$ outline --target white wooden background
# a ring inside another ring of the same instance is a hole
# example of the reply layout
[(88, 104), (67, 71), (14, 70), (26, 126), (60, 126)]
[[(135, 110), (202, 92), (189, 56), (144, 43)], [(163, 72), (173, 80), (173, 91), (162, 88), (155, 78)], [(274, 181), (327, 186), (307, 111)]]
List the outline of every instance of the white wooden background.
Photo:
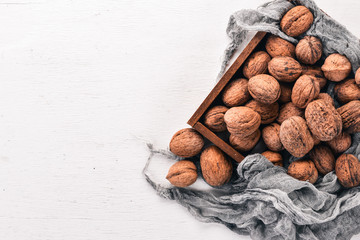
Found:
[[(160, 199), (146, 182), (141, 173), (148, 154), (144, 141), (151, 141), (159, 148), (166, 148), (170, 138), (175, 131), (186, 126), (186, 122), (213, 86), (220, 66), (222, 53), (228, 42), (225, 31), (229, 15), (238, 9), (254, 8), (265, 1), (259, 0), (197, 0), (166, 1), (157, 0), (0, 0), (0, 235), (0, 239), (8, 240), (67, 239), (75, 240), (162, 239), (250, 239), (246, 237), (240, 237), (218, 224), (206, 224), (197, 221), (182, 207), (174, 202)], [(317, 0), (318, 4), (330, 15), (344, 24), (356, 35), (360, 36), (358, 21), (360, 2), (355, 0)], [(170, 163), (164, 162), (160, 173), (153, 175), (162, 180)]]

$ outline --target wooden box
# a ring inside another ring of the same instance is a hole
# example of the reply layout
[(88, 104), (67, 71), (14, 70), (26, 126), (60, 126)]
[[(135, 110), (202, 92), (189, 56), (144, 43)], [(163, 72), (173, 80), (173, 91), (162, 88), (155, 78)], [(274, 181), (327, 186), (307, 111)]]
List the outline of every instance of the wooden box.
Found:
[(223, 89), (232, 79), (237, 78), (242, 76), (241, 72), (243, 64), (252, 52), (265, 49), (265, 41), (268, 34), (265, 32), (258, 32), (252, 39), (227, 70), (212, 90), (199, 107), (189, 120), (187, 123), (199, 132), (206, 138), (221, 149), (232, 158), (237, 162), (241, 162), (244, 158), (244, 153), (241, 153), (236, 150), (219, 136), (219, 134), (214, 133), (203, 124), (203, 116), (206, 111), (211, 107), (215, 105), (223, 105), (222, 101), (220, 98)]

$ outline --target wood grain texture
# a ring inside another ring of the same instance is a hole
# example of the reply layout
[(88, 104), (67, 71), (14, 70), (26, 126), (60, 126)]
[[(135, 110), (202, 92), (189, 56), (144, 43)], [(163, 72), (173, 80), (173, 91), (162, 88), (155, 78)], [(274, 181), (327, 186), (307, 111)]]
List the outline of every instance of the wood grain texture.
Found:
[[(151, 141), (159, 148), (166, 148), (173, 133), (180, 128), (187, 127), (186, 122), (214, 86), (216, 77), (220, 68), (222, 54), (228, 42), (225, 31), (229, 15), (238, 9), (253, 8), (266, 1), (227, 0), (223, 1), (207, 0), (191, 1), (131, 0), (52, 0), (24, 1), (0, 1), (0, 18), (2, 25), (2, 33), (0, 39), (0, 198), (0, 239), (13, 240), (109, 240), (130, 239), (134, 240), (153, 239), (165, 240), (202, 239), (212, 240), (251, 239), (233, 233), (224, 226), (199, 222), (177, 203), (159, 198), (140, 173), (149, 155), (144, 142)], [(331, 16), (339, 20), (359, 37), (360, 31), (355, 20), (360, 8), (359, 1), (317, 0), (318, 4)], [(158, 157), (153, 163), (153, 177), (167, 185), (165, 175), (172, 162)], [(199, 179), (193, 187), (204, 187)]]

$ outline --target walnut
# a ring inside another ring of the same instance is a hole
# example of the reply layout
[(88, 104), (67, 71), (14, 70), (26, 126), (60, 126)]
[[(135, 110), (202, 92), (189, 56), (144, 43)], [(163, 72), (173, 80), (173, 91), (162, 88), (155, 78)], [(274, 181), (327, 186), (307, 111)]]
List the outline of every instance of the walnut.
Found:
[(250, 94), (248, 90), (248, 80), (243, 78), (242, 78), (231, 81), (225, 88), (222, 94), (222, 99), (225, 105), (229, 107), (232, 107), (241, 105), (247, 102), (250, 98)]
[(298, 160), (291, 163), (288, 168), (288, 174), (293, 177), (301, 181), (307, 181), (313, 184), (317, 181), (318, 177), (318, 172), (314, 164), (311, 160)]
[(321, 99), (325, 101), (326, 102), (328, 102), (326, 103), (335, 107), (334, 101), (333, 99), (329, 94), (325, 93), (321, 93), (319, 94), (317, 99)]
[(257, 112), (261, 117), (261, 124), (268, 124), (274, 121), (277, 117), (279, 113), (279, 104), (276, 102), (275, 102), (271, 104), (264, 104), (259, 102), (255, 100), (250, 100), (245, 106), (250, 108)]
[(215, 132), (221, 132), (226, 130), (226, 125), (224, 121), (224, 116), (228, 108), (224, 106), (214, 106), (205, 113), (204, 118), (204, 124), (211, 130)]
[(283, 17), (281, 20), (280, 25), (282, 31), (289, 36), (294, 37), (296, 37), (306, 32), (311, 26), (313, 22), (313, 15), (310, 11), (310, 10), (303, 6), (296, 6), (288, 11)]
[(347, 132), (343, 132), (330, 141), (326, 142), (335, 153), (341, 153), (345, 151), (350, 147), (352, 142), (350, 134), (347, 133)]
[(312, 36), (305, 36), (304, 38), (300, 40), (296, 47), (296, 51), (295, 49), (297, 59), (301, 62), (305, 64), (309, 64), (312, 65), (314, 64), (321, 58), (322, 54), (322, 45), (321, 40), (317, 38)]
[(280, 138), (281, 142), (286, 150), (292, 155), (296, 157), (302, 157), (306, 154), (313, 148), (314, 144), (312, 136), (308, 128), (304, 119), (298, 116), (294, 116), (287, 119), (281, 124), (280, 129)]
[(337, 82), (344, 80), (350, 73), (352, 68), (351, 65), (350, 61), (344, 56), (337, 53), (328, 56), (325, 61), (321, 68), (324, 73), (324, 74), (327, 79), (332, 81)]
[(263, 128), (262, 133), (262, 137), (267, 147), (271, 150), (276, 152), (279, 151), (283, 150), (284, 148), (281, 142), (280, 137), (280, 125), (276, 123), (271, 123), (271, 124)]
[(290, 57), (275, 57), (269, 62), (268, 67), (269, 73), (279, 81), (286, 82), (292, 82), (294, 81), (301, 75), (302, 71), (302, 67), (299, 62), (298, 62), (294, 59)]
[(243, 74), (246, 78), (250, 79), (252, 77), (257, 75), (266, 73), (267, 71), (268, 64), (271, 59), (271, 57), (264, 51), (259, 51), (250, 55), (246, 61), (245, 62), (243, 68)]
[(293, 87), (292, 85), (285, 83), (281, 83), (280, 86), (281, 92), (280, 96), (278, 100), (280, 101), (278, 102), (285, 103), (290, 102), (291, 100), (292, 87)]
[(233, 135), (230, 135), (229, 140), (230, 144), (237, 150), (242, 152), (246, 152), (249, 151), (254, 148), (258, 141), (259, 141), (261, 133), (259, 129), (256, 130), (256, 131), (248, 136), (242, 137), (237, 137)]
[(261, 123), (261, 118), (259, 114), (250, 108), (241, 106), (242, 107), (234, 107), (229, 109), (225, 114), (224, 119), (227, 126), (228, 131), (232, 134), (238, 137), (243, 137), (248, 136), (256, 131), (259, 127)]
[(342, 154), (336, 161), (335, 170), (336, 174), (341, 185), (347, 188), (358, 186), (360, 183), (360, 166), (359, 161), (354, 155), (350, 154)]
[(314, 146), (320, 144), (321, 142), (319, 139), (312, 134), (312, 137), (314, 142)]
[(280, 111), (279, 109), (279, 114), (276, 120), (279, 124), (281, 124), (287, 119), (293, 116), (297, 116), (304, 117), (304, 110), (299, 108), (296, 106), (291, 102), (290, 102), (281, 106)]
[(281, 166), (282, 168), (283, 164), (283, 160), (281, 154), (276, 152), (268, 151), (266, 151), (260, 154), (263, 155), (265, 157), (271, 162), (275, 165), (277, 166)]
[(355, 74), (355, 81), (358, 86), (360, 86), (360, 68), (358, 68)]
[(354, 133), (360, 132), (360, 101), (358, 100), (354, 100), (344, 105), (337, 109), (337, 110), (340, 115), (342, 119), (343, 125), (344, 130), (351, 134)]
[(310, 75), (316, 78), (314, 80), (318, 82), (321, 89), (326, 86), (327, 82), (327, 80), (324, 76), (323, 71), (322, 73), (321, 67), (315, 66), (309, 66), (303, 65), (302, 68), (302, 75)]
[(307, 124), (313, 135), (321, 141), (329, 141), (331, 140), (341, 133), (342, 129), (342, 120), (340, 115), (333, 106), (328, 104), (328, 103), (321, 99), (310, 102), (305, 111), (305, 117)]
[(204, 145), (204, 141), (202, 136), (195, 130), (190, 128), (186, 128), (180, 130), (174, 134), (170, 142), (170, 151), (174, 153), (176, 155), (182, 157), (192, 157), (200, 153)]
[(291, 97), (292, 101), (297, 107), (302, 108), (306, 108), (307, 105), (313, 100), (317, 98), (320, 92), (320, 88), (319, 85), (312, 76), (308, 75), (302, 75), (295, 83), (293, 88)]
[(171, 166), (167, 175), (166, 178), (172, 185), (179, 187), (186, 187), (191, 185), (197, 180), (197, 176), (198, 176), (196, 167), (194, 163), (190, 161), (186, 160), (182, 160), (177, 162)]
[(249, 80), (248, 87), (251, 96), (256, 100), (262, 103), (267, 104), (271, 104), (277, 101), (280, 96), (280, 85), (276, 80), (276, 79), (269, 75), (265, 74), (261, 74), (253, 77)]
[(338, 101), (342, 103), (347, 103), (353, 100), (357, 100), (360, 99), (360, 89), (358, 85), (356, 84), (354, 79), (349, 79), (337, 84), (334, 88), (335, 95)]
[(231, 162), (227, 158), (223, 152), (216, 146), (212, 145), (207, 148), (201, 153), (200, 160), (200, 164), (203, 178), (209, 185), (214, 186), (220, 186), (228, 182), (232, 176), (233, 168)]
[(295, 58), (295, 46), (291, 43), (277, 36), (273, 35), (272, 35), (268, 37), (268, 38), (265, 45), (266, 50), (270, 55), (272, 57), (285, 56)]
[(309, 154), (310, 158), (314, 163), (318, 171), (324, 175), (334, 170), (335, 168), (335, 158), (330, 148), (325, 145), (321, 144), (316, 146), (311, 150)]

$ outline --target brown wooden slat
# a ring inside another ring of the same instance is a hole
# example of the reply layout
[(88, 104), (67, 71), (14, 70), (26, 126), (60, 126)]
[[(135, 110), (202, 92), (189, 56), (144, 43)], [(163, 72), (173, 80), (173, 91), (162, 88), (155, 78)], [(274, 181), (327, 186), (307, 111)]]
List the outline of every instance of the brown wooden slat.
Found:
[(224, 141), (202, 124), (199, 122), (198, 122), (192, 127), (195, 129), (199, 132), (210, 141), (218, 147), (237, 162), (241, 162), (244, 158), (244, 156), (242, 155), (233, 148), (228, 144)]
[(231, 66), (222, 77), (210, 93), (205, 99), (200, 106), (188, 121), (188, 124), (193, 127), (199, 121), (201, 117), (205, 112), (220, 93), (236, 72), (251, 53), (265, 36), (267, 32), (258, 32), (252, 39), (239, 56)]

